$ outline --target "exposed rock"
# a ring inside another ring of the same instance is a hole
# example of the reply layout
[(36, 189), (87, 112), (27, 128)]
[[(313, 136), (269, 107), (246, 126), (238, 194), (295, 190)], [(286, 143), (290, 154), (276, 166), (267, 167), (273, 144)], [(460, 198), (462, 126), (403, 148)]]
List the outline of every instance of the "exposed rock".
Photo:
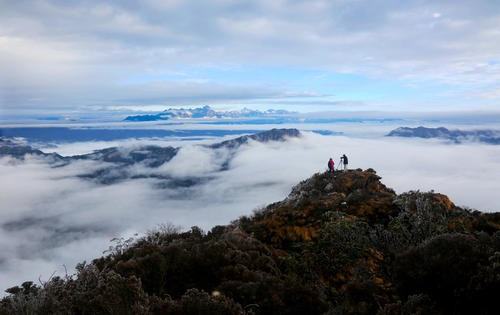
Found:
[(331, 192), (334, 188), (333, 184), (331, 183), (329, 183), (325, 186), (324, 191), (327, 192)]

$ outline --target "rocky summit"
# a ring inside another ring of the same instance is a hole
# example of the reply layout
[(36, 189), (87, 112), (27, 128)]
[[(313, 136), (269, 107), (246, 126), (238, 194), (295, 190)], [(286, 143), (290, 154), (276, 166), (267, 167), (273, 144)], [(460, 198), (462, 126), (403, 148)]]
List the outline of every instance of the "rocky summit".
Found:
[(375, 170), (358, 170), (318, 173), (295, 186), (287, 198), (255, 211), (254, 215), (242, 217), (225, 226), (217, 226), (205, 233), (195, 226), (186, 232), (165, 224), (136, 240), (117, 240), (106, 256), (79, 265), (75, 276), (55, 277), (40, 286), (29, 281), (7, 290), (8, 294), (0, 303), (0, 314), (325, 314), (493, 314), (497, 312), (496, 298), (500, 289), (500, 213), (484, 213), (458, 207), (446, 196), (438, 193), (413, 191), (398, 195), (383, 184)]

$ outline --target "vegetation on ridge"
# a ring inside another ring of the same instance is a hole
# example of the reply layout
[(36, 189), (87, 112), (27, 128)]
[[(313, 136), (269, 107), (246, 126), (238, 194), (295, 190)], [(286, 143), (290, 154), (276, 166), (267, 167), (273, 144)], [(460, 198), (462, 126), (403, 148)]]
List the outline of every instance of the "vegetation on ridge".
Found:
[(410, 192), (399, 195), (381, 183), (374, 170), (317, 174), (295, 186), (288, 198), (259, 210), (250, 217), (243, 217), (226, 226), (218, 226), (206, 233), (195, 227), (185, 233), (166, 225), (133, 242), (121, 241), (105, 256), (78, 266), (76, 275), (63, 278), (55, 277), (41, 286), (28, 282), (7, 290), (10, 294), (0, 301), (0, 314), (381, 314), (492, 314), (496, 311), (495, 298), (500, 290), (500, 213), (482, 213), (456, 207), (446, 196), (432, 192)]

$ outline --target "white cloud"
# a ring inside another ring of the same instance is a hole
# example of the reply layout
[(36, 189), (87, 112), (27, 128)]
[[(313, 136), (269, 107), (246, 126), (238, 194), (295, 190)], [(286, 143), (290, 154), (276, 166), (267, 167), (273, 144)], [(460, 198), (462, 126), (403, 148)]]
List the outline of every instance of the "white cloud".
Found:
[[(234, 157), (227, 172), (215, 172), (227, 152), (214, 153), (207, 149), (184, 143), (179, 155), (169, 164), (155, 171), (165, 174), (180, 176), (210, 175), (214, 178), (206, 184), (188, 188), (158, 188), (159, 179), (136, 179), (105, 186), (74, 177), (102, 166), (92, 162), (79, 162), (60, 168), (52, 168), (38, 159), (29, 158), (24, 162), (0, 159), (0, 245), (3, 250), (0, 254), (0, 280), (3, 289), (26, 280), (36, 279), (41, 274), (44, 280), (57, 269), (61, 275), (62, 264), (66, 264), (70, 271), (76, 262), (93, 258), (106, 249), (111, 238), (135, 232), (143, 232), (161, 223), (169, 222), (188, 228), (194, 225), (207, 229), (217, 224), (225, 224), (256, 208), (285, 198), (293, 185), (319, 171), (324, 171), (329, 156), (337, 160), (342, 153), (348, 154), (351, 168), (375, 168), (384, 183), (399, 193), (412, 189), (435, 190), (449, 195), (454, 202), (486, 211), (500, 210), (494, 197), (500, 188), (496, 174), (500, 169), (500, 146), (473, 144), (455, 145), (429, 140), (378, 138), (326, 137), (306, 132), (302, 138), (267, 144), (253, 142), (241, 148)], [(144, 168), (135, 167), (131, 172), (144, 172)]]
[(169, 174), (176, 177), (201, 177), (217, 171), (224, 160), (228, 157), (228, 153), (224, 150), (214, 150), (197, 145), (185, 145), (180, 150), (176, 156), (168, 163), (161, 166), (158, 171)]
[[(32, 2), (3, 2), (0, 17), (0, 65), (4, 71), (0, 75), (0, 91), (4, 108), (34, 108), (51, 106), (70, 109), (91, 105), (106, 105), (169, 102), (191, 103), (240, 99), (254, 99), (269, 94), (269, 89), (255, 80), (252, 89), (237, 88), (231, 78), (215, 78), (201, 74), (208, 66), (231, 70), (235, 67), (285, 67), (319, 69), (386, 79), (399, 79), (410, 82), (434, 82), (469, 87), (475, 90), (498, 81), (500, 77), (498, 66), (490, 62), (498, 59), (500, 43), (498, 4), (494, 1), (376, 1), (254, 1), (250, 2), (218, 1), (203, 2), (190, 0), (152, 1), (141, 3), (120, 2), (112, 4), (90, 1), (66, 3), (47, 0)], [(273, 95), (282, 94), (295, 87), (274, 82)], [(197, 93), (199, 86), (181, 89), (186, 82), (203, 82), (206, 86), (204, 93)], [(160, 79), (145, 82), (140, 79), (154, 74)], [(187, 77), (170, 76), (179, 71), (189, 73)], [(127, 79), (140, 81), (123, 85)], [(205, 91), (218, 90), (215, 96)]]

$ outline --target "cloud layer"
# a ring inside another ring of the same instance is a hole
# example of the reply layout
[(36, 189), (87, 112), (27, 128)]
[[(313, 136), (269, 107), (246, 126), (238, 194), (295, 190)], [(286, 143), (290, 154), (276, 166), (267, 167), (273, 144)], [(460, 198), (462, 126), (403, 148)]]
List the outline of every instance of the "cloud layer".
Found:
[[(499, 3), (493, 0), (462, 1), (363, 1), (323, 0), (301, 1), (241, 1), (223, 0), (211, 1), (179, 0), (157, 1), (67, 1), (50, 0), (5, 2), (0, 0), (0, 101), (4, 110), (79, 109), (90, 106), (153, 104), (184, 104), (205, 102), (226, 103), (277, 99), (285, 104), (291, 101), (290, 95), (306, 97), (306, 102), (315, 102), (315, 87), (291, 82), (300, 77), (339, 91), (345, 87), (345, 82), (329, 81), (325, 83), (317, 78), (333, 72), (354, 74), (377, 79), (397, 79), (410, 86), (445, 84), (455, 86), (451, 91), (434, 91), (437, 98), (452, 94), (461, 98), (498, 99), (500, 72)], [(320, 72), (293, 72), (298, 69), (321, 70)], [(337, 99), (322, 100), (331, 105), (343, 99)], [(370, 92), (369, 98), (376, 98), (377, 94)], [(278, 69), (286, 69), (277, 76)], [(361, 83), (359, 89), (367, 89)]]
[(496, 175), (500, 169), (500, 147), (476, 144), (451, 145), (436, 141), (409, 139), (368, 139), (341, 137), (326, 137), (306, 132), (302, 138), (266, 144), (253, 142), (240, 148), (232, 161), (228, 171), (217, 172), (217, 165), (223, 161), (224, 153), (185, 143), (178, 156), (156, 171), (164, 175), (210, 177), (211, 181), (194, 187), (162, 188), (158, 179), (134, 179), (110, 185), (102, 185), (75, 177), (79, 174), (90, 172), (102, 166), (91, 161), (79, 161), (62, 168), (52, 168), (43, 161), (33, 158), (21, 161), (4, 158), (0, 160), (0, 172), (2, 179), (0, 183), (0, 281), (2, 289), (40, 276), (45, 279), (57, 270), (61, 274), (64, 263), (70, 272), (77, 262), (99, 256), (107, 247), (111, 238), (145, 232), (159, 224), (169, 222), (187, 228), (194, 225), (207, 229), (218, 224), (225, 224), (243, 214), (250, 214), (253, 209), (284, 198), (295, 184), (316, 172), (323, 171), (330, 156), (337, 160), (341, 154), (347, 153), (352, 168), (375, 168), (388, 186), (395, 188), (398, 193), (412, 189), (434, 190), (447, 194), (459, 205), (471, 206), (486, 211), (499, 211), (496, 194), (500, 187)]

